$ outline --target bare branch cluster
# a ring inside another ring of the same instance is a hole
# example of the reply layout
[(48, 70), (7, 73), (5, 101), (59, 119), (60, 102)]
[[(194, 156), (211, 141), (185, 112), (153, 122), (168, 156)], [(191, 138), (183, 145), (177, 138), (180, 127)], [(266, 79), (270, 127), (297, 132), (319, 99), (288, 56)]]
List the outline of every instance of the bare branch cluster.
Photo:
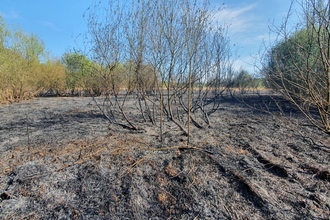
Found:
[[(117, 0), (111, 0), (105, 5), (101, 3), (92, 5), (86, 13), (89, 31), (88, 43), (90, 51), (89, 57), (99, 64), (98, 76), (104, 86), (102, 90), (106, 98), (103, 104), (99, 104), (100, 109), (111, 123), (117, 124), (123, 127), (138, 130), (139, 116), (129, 116), (125, 111), (125, 103), (132, 99), (136, 101), (143, 121), (159, 127), (161, 141), (164, 132), (163, 123), (169, 121), (175, 124), (189, 139), (191, 132), (190, 123), (199, 128), (207, 128), (210, 124), (209, 115), (215, 112), (219, 105), (219, 97), (224, 90), (224, 85), (228, 80), (232, 66), (230, 59), (229, 40), (226, 36), (226, 29), (215, 24), (214, 17), (217, 11), (211, 10), (208, 1), (186, 0), (163, 0), (153, 1), (149, 0), (133, 1), (125, 3)], [(118, 65), (123, 65), (123, 70), (119, 75), (117, 70)]]

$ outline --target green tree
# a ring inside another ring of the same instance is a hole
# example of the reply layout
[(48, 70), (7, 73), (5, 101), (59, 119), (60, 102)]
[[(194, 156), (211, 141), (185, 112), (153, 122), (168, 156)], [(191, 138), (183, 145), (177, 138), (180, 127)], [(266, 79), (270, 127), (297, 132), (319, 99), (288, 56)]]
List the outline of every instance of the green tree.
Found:
[(40, 92), (38, 91), (43, 92), (48, 91), (53, 95), (60, 95), (64, 92), (66, 85), (65, 87), (66, 73), (65, 68), (59, 60), (53, 59), (55, 60), (48, 60), (45, 62), (39, 65), (35, 73), (34, 83), (35, 91)]
[(233, 82), (233, 87), (241, 89), (243, 89), (243, 90), (249, 87), (252, 88), (253, 86), (253, 77), (245, 70), (240, 70), (237, 75), (237, 76), (234, 77)]
[(81, 88), (85, 88), (86, 86), (84, 82), (84, 78), (85, 78), (91, 74), (90, 71), (89, 65), (90, 61), (83, 55), (79, 53), (65, 53), (62, 57), (61, 61), (65, 67), (66, 69), (66, 86), (71, 89), (71, 93), (74, 94), (75, 89)]
[(108, 91), (109, 89), (118, 91), (122, 88), (127, 88), (129, 83), (129, 68), (126, 64), (122, 64), (118, 62), (107, 64), (109, 65), (102, 65), (95, 62), (90, 59), (84, 55), (75, 51), (74, 53), (65, 53), (61, 60), (66, 69), (66, 86), (71, 89), (73, 95), (76, 89), (81, 89), (95, 93), (99, 93), (102, 91)]
[(8, 31), (7, 26), (5, 22), (1, 16), (0, 17), (0, 49), (5, 47), (5, 41), (8, 36), (9, 32)]
[[(311, 122), (314, 125), (325, 132), (330, 134), (330, 123), (329, 119), (330, 109), (330, 19), (330, 6), (328, 1), (316, 0), (310, 0), (306, 1), (292, 1), (302, 7), (302, 11), (305, 16), (297, 25), (298, 28), (291, 35), (286, 29), (278, 29), (282, 40), (278, 42), (268, 51), (263, 72), (270, 86), (278, 91), (287, 99), (296, 105), (299, 109)], [(318, 115), (313, 114), (313, 109), (317, 109)]]
[(29, 98), (37, 94), (42, 90), (54, 89), (55, 90), (61, 90), (62, 88), (60, 81), (64, 80), (65, 76), (61, 70), (57, 61), (53, 61), (49, 59), (43, 41), (33, 34), (29, 34), (18, 28), (16, 29), (9, 29), (3, 19), (0, 16), (0, 101), (2, 102), (19, 100)]
[(9, 62), (7, 54), (8, 50), (5, 47), (5, 42), (7, 37), (8, 39), (8, 34), (9, 34), (6, 23), (5, 22), (1, 16), (0, 17), (0, 102), (4, 99), (6, 91), (4, 89), (8, 81), (8, 66)]
[(13, 32), (11, 39), (12, 42), (9, 48), (16, 55), (16, 59), (21, 60), (21, 62), (15, 64), (17, 68), (15, 72), (12, 73), (14, 79), (12, 83), (12, 87), (15, 91), (14, 94), (14, 98), (25, 98), (26, 92), (30, 96), (34, 93), (36, 89), (35, 84), (39, 75), (38, 72), (40, 71), (37, 69), (41, 68), (41, 61), (46, 59), (45, 47), (43, 41), (39, 39), (36, 35), (24, 33), (22, 30), (18, 29)]
[(11, 41), (12, 39), (12, 44), (10, 48), (12, 50), (18, 54), (24, 59), (30, 63), (44, 61), (47, 57), (47, 55), (45, 51), (45, 47), (43, 41), (40, 39), (34, 34), (30, 34), (24, 33), (24, 31), (19, 29), (14, 32)]

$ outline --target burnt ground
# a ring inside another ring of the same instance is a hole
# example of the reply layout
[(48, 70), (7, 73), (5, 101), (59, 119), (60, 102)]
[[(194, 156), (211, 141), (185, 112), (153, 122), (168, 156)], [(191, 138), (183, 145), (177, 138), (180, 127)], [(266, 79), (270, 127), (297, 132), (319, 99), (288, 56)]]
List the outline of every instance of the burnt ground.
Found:
[[(109, 126), (91, 98), (76, 97), (72, 98), (38, 98), (34, 100), (0, 107), (0, 219), (330, 219), (330, 137), (314, 128), (296, 111), (290, 107), (281, 112), (274, 108), (267, 114), (247, 107), (241, 103), (231, 99), (223, 100), (218, 111), (209, 117), (213, 125), (206, 129), (193, 128), (193, 136), (190, 146), (186, 145), (185, 138), (174, 124), (166, 124), (164, 145), (160, 145), (157, 128), (142, 123), (143, 131), (134, 132), (115, 126)], [(127, 111), (134, 117), (134, 108)], [(248, 100), (252, 106), (254, 100)]]

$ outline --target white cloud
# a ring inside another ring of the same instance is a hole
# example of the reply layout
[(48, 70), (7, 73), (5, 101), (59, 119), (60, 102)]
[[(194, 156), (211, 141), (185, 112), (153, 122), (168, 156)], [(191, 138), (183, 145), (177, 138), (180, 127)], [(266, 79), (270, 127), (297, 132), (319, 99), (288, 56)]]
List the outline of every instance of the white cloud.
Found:
[(251, 13), (250, 13), (256, 6), (256, 4), (252, 4), (247, 6), (236, 8), (226, 7), (217, 13), (215, 17), (215, 22), (219, 23), (220, 24), (224, 24), (229, 27), (229, 32), (232, 34), (243, 32), (255, 25), (256, 17), (256, 16)]
[(1, 11), (0, 13), (3, 18), (8, 19), (19, 19), (23, 17), (19, 14), (21, 13), (15, 9), (11, 9), (8, 13), (5, 13)]
[(56, 25), (51, 22), (45, 21), (38, 21), (38, 23), (44, 26), (56, 31), (60, 31), (60, 30)]

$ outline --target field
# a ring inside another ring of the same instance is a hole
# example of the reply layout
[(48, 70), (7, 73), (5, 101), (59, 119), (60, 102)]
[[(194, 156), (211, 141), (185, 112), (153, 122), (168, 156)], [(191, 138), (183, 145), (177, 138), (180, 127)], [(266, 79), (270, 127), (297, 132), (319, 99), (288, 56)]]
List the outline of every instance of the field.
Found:
[[(330, 219), (330, 136), (325, 134), (311, 126), (308, 121), (285, 101), (281, 112), (276, 107), (268, 109), (269, 114), (248, 107), (241, 102), (229, 98), (223, 99), (219, 110), (210, 116), (211, 127), (206, 129), (193, 128), (192, 144), (187, 145), (186, 138), (175, 125), (165, 122), (164, 145), (159, 144), (158, 127), (141, 123), (142, 131), (132, 131), (109, 124), (100, 112), (92, 98), (76, 97), (62, 98), (37, 98), (30, 101), (0, 106), (0, 219)], [(133, 118), (137, 111), (135, 100), (131, 98), (128, 113)], [(256, 100), (248, 99), (249, 104), (254, 105)]]

